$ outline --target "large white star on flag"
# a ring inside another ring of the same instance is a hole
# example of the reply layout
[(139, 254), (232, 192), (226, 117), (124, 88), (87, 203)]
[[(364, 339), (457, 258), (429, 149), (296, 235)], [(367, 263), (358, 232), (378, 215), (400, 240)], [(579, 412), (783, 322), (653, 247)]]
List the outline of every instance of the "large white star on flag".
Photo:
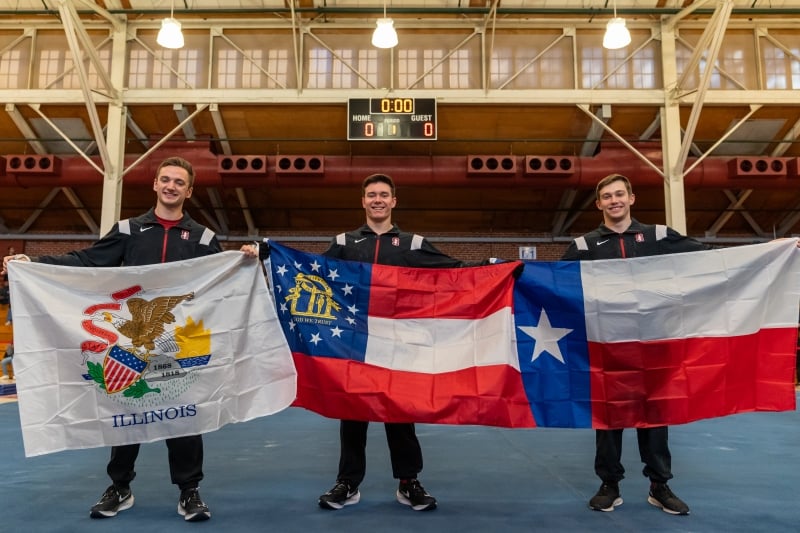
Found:
[(558, 328), (551, 326), (549, 319), (543, 307), (539, 319), (537, 326), (517, 326), (522, 332), (534, 339), (534, 347), (531, 362), (535, 361), (540, 355), (546, 352), (562, 363), (565, 363), (562, 353), (558, 345), (558, 341), (573, 331), (572, 329), (564, 328)]

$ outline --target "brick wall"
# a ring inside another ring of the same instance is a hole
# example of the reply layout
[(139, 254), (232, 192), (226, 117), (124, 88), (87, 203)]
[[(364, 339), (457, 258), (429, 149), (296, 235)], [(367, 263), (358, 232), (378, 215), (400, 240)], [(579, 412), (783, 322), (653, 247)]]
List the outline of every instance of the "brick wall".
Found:
[(31, 256), (50, 255), (61, 255), (73, 250), (78, 250), (90, 246), (93, 241), (26, 241), (24, 244), (24, 249), (18, 252)]
[[(560, 259), (566, 249), (568, 242), (531, 242), (532, 235), (515, 235), (511, 234), (497, 235), (491, 235), (490, 237), (502, 238), (503, 242), (481, 242), (482, 239), (487, 239), (487, 235), (460, 235), (452, 234), (442, 235), (426, 234), (425, 236), (439, 249), (444, 253), (458, 259), (466, 261), (479, 261), (492, 257), (507, 260), (514, 260), (519, 259), (519, 248), (525, 246), (536, 246), (537, 260), (554, 261)], [(304, 251), (315, 253), (321, 253), (326, 250), (332, 237), (325, 236), (326, 241), (318, 242), (293, 241), (287, 236), (283, 239), (281, 235), (271, 235), (270, 238), (288, 246)], [(462, 242), (464, 238), (475, 237), (475, 242)], [(458, 237), (458, 242), (449, 240)], [(519, 237), (519, 241), (512, 240)], [(299, 236), (295, 233), (291, 236)]]

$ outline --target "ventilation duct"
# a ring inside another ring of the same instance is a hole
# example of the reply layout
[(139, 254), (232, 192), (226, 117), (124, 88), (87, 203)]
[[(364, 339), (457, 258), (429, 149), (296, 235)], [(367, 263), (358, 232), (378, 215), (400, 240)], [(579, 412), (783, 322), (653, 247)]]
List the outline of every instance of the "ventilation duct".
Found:
[(750, 177), (775, 178), (787, 176), (787, 168), (788, 158), (760, 157), (736, 157), (729, 160), (729, 165), (731, 176), (735, 178)]
[(243, 155), (241, 156), (219, 156), (217, 170), (221, 174), (251, 174), (262, 175), (267, 173), (267, 157), (260, 155)]
[(570, 156), (547, 155), (547, 156), (530, 155), (525, 157), (525, 174), (533, 176), (568, 176), (574, 174), (577, 169), (577, 158)]
[[(131, 167), (139, 156), (134, 154), (125, 157), (123, 179), (126, 186), (152, 186), (158, 164), (167, 157), (180, 156), (191, 162), (195, 169), (197, 187), (293, 187), (303, 182), (291, 178), (308, 174), (316, 176), (315, 187), (359, 187), (366, 176), (380, 172), (392, 176), (400, 187), (498, 187), (577, 189), (593, 189), (599, 180), (614, 172), (629, 176), (637, 189), (648, 187), (664, 188), (664, 178), (653, 168), (624, 149), (605, 149), (594, 157), (485, 155), (459, 156), (312, 155), (250, 156), (233, 156), (226, 162), (210, 150), (210, 145), (175, 143), (161, 148), (144, 160)], [(797, 189), (797, 158), (707, 157), (684, 180), (685, 190), (754, 188), (769, 189)], [(0, 174), (0, 187), (40, 186), (45, 187), (65, 187), (101, 185), (104, 177), (81, 156), (21, 156), (7, 155), (5, 176)], [(547, 160), (552, 157), (559, 171), (531, 174), (530, 162), (537, 158), (548, 168)], [(766, 172), (743, 172), (743, 160), (751, 161), (753, 169), (767, 168)], [(573, 162), (573, 172), (567, 175), (563, 166)], [(652, 153), (649, 157), (657, 167), (662, 164)], [(241, 158), (243, 171), (233, 171)], [(92, 159), (98, 167), (102, 164), (97, 157)], [(15, 159), (15, 169), (8, 164)], [(686, 165), (692, 165), (694, 159), (690, 158)]]
[(30, 174), (53, 175), (60, 171), (60, 159), (52, 155), (6, 155), (6, 172), (10, 174)]
[(276, 174), (322, 175), (325, 171), (324, 162), (324, 157), (320, 155), (294, 155), (290, 156), (278, 156), (276, 160), (275, 170)]
[(467, 175), (506, 175), (515, 174), (517, 170), (517, 166), (516, 157), (505, 155), (469, 155), (467, 158)]

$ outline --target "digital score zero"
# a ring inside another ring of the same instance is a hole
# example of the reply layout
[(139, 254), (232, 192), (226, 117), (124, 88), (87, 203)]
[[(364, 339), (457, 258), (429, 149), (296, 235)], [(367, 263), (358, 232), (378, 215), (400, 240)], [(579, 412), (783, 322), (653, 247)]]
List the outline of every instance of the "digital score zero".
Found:
[(387, 97), (385, 98), (353, 98), (348, 100), (348, 140), (436, 140), (437, 136), (436, 117), (436, 98), (407, 98)]

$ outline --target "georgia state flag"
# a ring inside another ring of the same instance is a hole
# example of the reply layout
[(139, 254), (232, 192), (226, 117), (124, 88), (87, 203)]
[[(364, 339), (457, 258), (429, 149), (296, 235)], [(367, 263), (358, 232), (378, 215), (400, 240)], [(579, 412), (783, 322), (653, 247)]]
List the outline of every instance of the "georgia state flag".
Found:
[(422, 269), (343, 261), (298, 251), (272, 242), (270, 260), (277, 308), (298, 372), (298, 394), (295, 404), (331, 418), (372, 421), (492, 425), (510, 427), (531, 427), (535, 425), (529, 404), (523, 390), (514, 345), (512, 307), (513, 273), (519, 262), (457, 269)]

